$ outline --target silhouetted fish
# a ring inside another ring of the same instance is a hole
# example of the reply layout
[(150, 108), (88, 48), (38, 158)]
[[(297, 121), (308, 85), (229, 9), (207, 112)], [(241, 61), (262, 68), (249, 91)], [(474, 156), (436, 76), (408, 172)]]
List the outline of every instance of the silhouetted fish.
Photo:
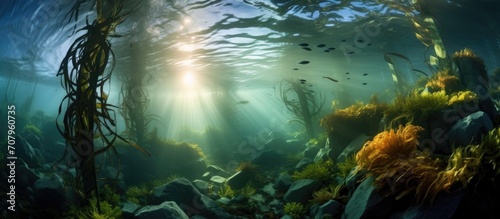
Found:
[(329, 47), (331, 48), (328, 48), (328, 50), (335, 50), (337, 48), (333, 47)]
[(293, 70), (300, 70), (297, 68), (293, 68)]
[(342, 40), (342, 42), (346, 42), (346, 40)]
[(371, 43), (370, 43), (368, 44), (367, 45), (367, 46), (371, 46)]
[(363, 83), (362, 85), (367, 85), (367, 83)]
[(325, 50), (323, 51), (325, 52), (329, 52), (331, 51), (327, 49)]
[(306, 80), (304, 79), (299, 79), (299, 81), (301, 84), (305, 84)]
[(361, 39), (358, 39), (357, 42), (362, 43), (365, 41)]
[(309, 61), (304, 60), (304, 61), (299, 62), (299, 64), (306, 65), (304, 64), (308, 64), (311, 62)]
[(304, 47), (306, 47), (310, 45), (307, 43), (302, 43), (298, 45)]
[(320, 44), (316, 46), (319, 48), (321, 48), (327, 46), (324, 44)]
[(369, 74), (365, 73), (364, 72), (363, 76), (367, 76)]
[(303, 47), (303, 49), (307, 51), (311, 51), (311, 48), (307, 47)]
[(236, 104), (247, 104), (250, 102), (246, 100), (244, 100), (236, 102)]
[(350, 52), (347, 53), (349, 54), (354, 54), (355, 52), (354, 51), (350, 51)]
[(347, 75), (350, 73), (348, 72), (344, 73)]
[(324, 76), (322, 77), (329, 80), (330, 80), (334, 82), (338, 82), (339, 81), (330, 77)]

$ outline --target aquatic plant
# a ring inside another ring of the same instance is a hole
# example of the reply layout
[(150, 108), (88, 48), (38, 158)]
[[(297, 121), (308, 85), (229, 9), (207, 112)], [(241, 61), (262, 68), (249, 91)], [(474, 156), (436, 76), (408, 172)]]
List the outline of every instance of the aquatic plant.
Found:
[[(395, 195), (397, 200), (404, 196), (414, 192), (418, 202), (427, 200), (427, 194), (434, 189), (431, 186), (438, 174), (439, 160), (433, 160), (427, 151), (421, 151), (417, 150), (418, 142), (418, 133), (423, 130), (420, 126), (408, 125), (404, 127), (400, 126), (397, 130), (391, 130), (382, 132), (375, 136), (373, 140), (366, 143), (356, 156), (358, 166), (357, 170), (364, 169), (368, 170), (366, 177), (375, 176), (375, 185), (384, 196)], [(431, 193), (436, 193), (441, 190), (435, 190)]]
[(363, 104), (362, 102), (358, 102), (344, 109), (337, 110), (326, 116), (321, 119), (320, 124), (331, 135), (338, 135), (342, 137), (350, 136), (354, 137), (360, 134), (375, 135), (379, 123), (387, 106), (383, 103), (379, 103), (376, 96), (373, 96), (368, 104)]
[(128, 200), (139, 205), (143, 204), (147, 204), (140, 201), (140, 199), (150, 194), (151, 192), (151, 188), (149, 188), (145, 185), (141, 185), (139, 186), (132, 186), (127, 189), (125, 193)]
[(235, 196), (236, 194), (236, 193), (227, 183), (223, 183), (225, 184), (220, 185), (219, 189), (217, 193), (220, 197), (224, 197), (231, 198)]
[(236, 194), (240, 194), (247, 198), (248, 198), (254, 195), (256, 192), (255, 188), (252, 187), (250, 183), (247, 183), (243, 188), (236, 191)]
[[(67, 93), (61, 102), (59, 109), (59, 116), (64, 112), (62, 123), (57, 123), (57, 128), (66, 141), (66, 145), (72, 148), (71, 151), (76, 151), (76, 157), (72, 157), (75, 161), (77, 166), (78, 178), (82, 184), (84, 194), (87, 199), (93, 193), (97, 194), (97, 182), (95, 164), (95, 157), (113, 149), (113, 144), (117, 138), (126, 142), (147, 154), (147, 152), (137, 145), (124, 139), (116, 133), (114, 106), (108, 103), (108, 95), (105, 91), (105, 86), (109, 81), (115, 60), (108, 37), (112, 35), (115, 29), (124, 19), (122, 11), (123, 5), (121, 0), (96, 0), (94, 5), (97, 14), (95, 20), (91, 23), (87, 21), (86, 25), (75, 33), (84, 32), (81, 36), (77, 37), (61, 62), (57, 75), (61, 77), (61, 84)], [(77, 1), (69, 13), (70, 19), (78, 17), (80, 7), (86, 1)], [(99, 138), (104, 147), (96, 148), (94, 142)], [(100, 209), (99, 198), (96, 195), (97, 208)]]
[(445, 69), (439, 71), (430, 78), (426, 82), (425, 86), (431, 93), (436, 91), (440, 91), (444, 90), (447, 95), (449, 95), (455, 92), (465, 89), (461, 84), (459, 79), (456, 75), (451, 75), (451, 70), (449, 69)]
[(424, 118), (432, 112), (448, 108), (448, 97), (444, 91), (440, 91), (432, 93), (426, 92), (421, 94), (415, 91), (407, 97), (398, 95), (392, 103), (388, 105), (386, 110), (384, 111), (384, 115), (390, 123), (389, 127), (393, 127), (393, 123), (401, 124), (405, 124), (414, 120), (415, 118), (419, 120)]
[(322, 161), (314, 163), (308, 165), (301, 171), (295, 171), (292, 176), (293, 181), (294, 180), (305, 179), (312, 179), (324, 182), (328, 181), (332, 179), (332, 175), (333, 163), (330, 159), (326, 161)]
[[(472, 78), (474, 83), (478, 79), (477, 75), (484, 81), (479, 81), (482, 83), (489, 83), (489, 77), (483, 60), (478, 56), (469, 48), (465, 48), (465, 49), (455, 52), (452, 57), (452, 60), (457, 66), (460, 70), (459, 74), (460, 80), (462, 84), (467, 85), (472, 81), (467, 81)], [(473, 72), (475, 76), (467, 76), (464, 72)]]
[(323, 204), (329, 201), (329, 200), (333, 200), (337, 198), (339, 195), (341, 188), (342, 190), (343, 185), (328, 185), (324, 187), (313, 193), (313, 197), (311, 200), (311, 202), (318, 204)]
[[(308, 87), (303, 84), (299, 83), (298, 80), (286, 79), (281, 82), (280, 85), (279, 93), (280, 100), (284, 103), (286, 108), (291, 112), (292, 112), (295, 118), (292, 122), (297, 122), (301, 124), (305, 127), (308, 137), (309, 138), (314, 138), (315, 134), (314, 128), (313, 121), (316, 116), (318, 116), (324, 104), (324, 98), (321, 93), (311, 92)], [(319, 98), (315, 96), (319, 94)]]
[(36, 126), (32, 124), (29, 124), (25, 126), (24, 127), (22, 130), (22, 133), (26, 136), (30, 134), (32, 134), (38, 137), (39, 138), (43, 137), (42, 131)]
[(344, 161), (336, 164), (337, 169), (338, 171), (338, 175), (342, 177), (342, 178), (346, 178), (349, 175), (353, 168), (355, 168), (357, 165), (356, 158), (356, 154), (351, 155), (353, 156), (348, 156)]
[(289, 202), (291, 203), (286, 203), (284, 206), (284, 213), (290, 216), (294, 219), (304, 218), (302, 217), (306, 214), (307, 210), (303, 204), (296, 202)]
[(467, 91), (460, 91), (451, 95), (450, 96), (448, 103), (448, 105), (454, 105), (458, 104), (469, 103), (473, 102), (478, 103), (478, 98), (477, 94), (469, 90), (465, 90)]

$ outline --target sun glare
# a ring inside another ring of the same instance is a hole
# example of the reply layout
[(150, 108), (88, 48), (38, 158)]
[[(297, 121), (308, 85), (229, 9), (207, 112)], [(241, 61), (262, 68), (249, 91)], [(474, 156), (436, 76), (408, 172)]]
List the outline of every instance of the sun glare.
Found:
[(183, 79), (184, 85), (189, 86), (193, 86), (195, 84), (195, 80), (194, 76), (191, 72), (187, 72), (186, 74), (185, 72)]

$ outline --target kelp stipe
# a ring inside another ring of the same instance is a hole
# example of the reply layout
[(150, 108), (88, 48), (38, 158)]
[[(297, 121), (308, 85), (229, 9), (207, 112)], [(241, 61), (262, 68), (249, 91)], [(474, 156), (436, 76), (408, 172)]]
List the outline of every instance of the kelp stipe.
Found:
[[(63, 108), (66, 103), (62, 126), (58, 123), (57, 128), (66, 140), (66, 144), (74, 153), (73, 159), (78, 172), (77, 179), (82, 187), (84, 198), (88, 200), (92, 195), (98, 193), (95, 164), (95, 157), (111, 149), (116, 154), (113, 144), (117, 138), (128, 142), (116, 133), (115, 115), (114, 106), (107, 103), (107, 95), (104, 89), (105, 84), (109, 82), (114, 62), (114, 55), (111, 49), (111, 44), (107, 38), (111, 35), (117, 25), (123, 21), (122, 0), (96, 0), (95, 5), (98, 17), (91, 23), (87, 22), (83, 28), (79, 29), (76, 33), (84, 31), (86, 32), (78, 37), (70, 47), (60, 66), (57, 75), (61, 77), (61, 83), (67, 94), (63, 99), (59, 107), (59, 117), (63, 112)], [(83, 1), (78, 1), (69, 14), (77, 19), (79, 8)], [(95, 139), (100, 139), (104, 147), (96, 148), (94, 143)], [(130, 144), (149, 155), (147, 152), (131, 141)], [(97, 194), (97, 207), (100, 212), (99, 198)], [(111, 68), (106, 71), (107, 66)]]

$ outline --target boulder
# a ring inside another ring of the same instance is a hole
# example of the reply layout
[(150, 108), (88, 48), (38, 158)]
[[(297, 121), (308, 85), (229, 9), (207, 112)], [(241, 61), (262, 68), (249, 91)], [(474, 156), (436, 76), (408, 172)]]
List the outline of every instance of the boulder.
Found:
[(362, 182), (357, 188), (350, 199), (345, 207), (344, 215), (343, 213), (342, 218), (345, 219), (373, 218), (388, 218), (397, 206), (397, 204), (394, 197), (383, 197), (376, 189), (373, 185), (374, 179), (373, 177), (369, 177)]
[(342, 210), (343, 208), (342, 204), (334, 200), (330, 200), (318, 207), (314, 216), (314, 219), (322, 219), (328, 216), (330, 217), (328, 218), (340, 218), (342, 214)]
[(292, 178), (290, 175), (285, 173), (286, 174), (280, 174), (278, 178), (276, 180), (273, 187), (277, 190), (283, 192), (283, 191), (287, 191), (291, 185), (293, 183)]
[(304, 204), (312, 197), (313, 192), (321, 186), (321, 184), (319, 181), (310, 179), (302, 179), (295, 181), (290, 187), (286, 193), (285, 192), (284, 199), (285, 203), (296, 202), (298, 202)]
[(358, 152), (370, 138), (369, 136), (365, 135), (362, 134), (352, 140), (350, 144), (343, 150), (336, 160), (337, 163), (344, 162), (348, 157), (352, 156)]
[(247, 185), (253, 178), (254, 177), (252, 173), (248, 171), (239, 171), (227, 179), (227, 183), (233, 190), (237, 190), (241, 189)]
[(458, 192), (450, 194), (446, 193), (440, 193), (432, 203), (432, 204), (428, 203), (420, 205), (413, 205), (401, 212), (394, 213), (391, 217), (392, 218), (418, 219), (423, 218), (437, 218), (435, 219), (444, 218), (456, 218), (455, 212), (456, 212), (461, 202), (464, 192)]
[(135, 216), (136, 216), (137, 219), (189, 219), (189, 218), (174, 201), (166, 201), (162, 203), (163, 204), (152, 206), (146, 206), (138, 210)]
[[(481, 140), (481, 136), (494, 128), (492, 122), (487, 114), (481, 111), (477, 112), (469, 115), (458, 121), (450, 130), (447, 134), (449, 142), (448, 145), (457, 145), (466, 146), (471, 143), (478, 142)], [(448, 146), (448, 148), (440, 148), (447, 154), (451, 154), (451, 147)]]
[(135, 214), (140, 207), (140, 206), (132, 202), (128, 201), (129, 202), (124, 203), (121, 208), (122, 212), (122, 217), (125, 219), (133, 219), (135, 216)]

